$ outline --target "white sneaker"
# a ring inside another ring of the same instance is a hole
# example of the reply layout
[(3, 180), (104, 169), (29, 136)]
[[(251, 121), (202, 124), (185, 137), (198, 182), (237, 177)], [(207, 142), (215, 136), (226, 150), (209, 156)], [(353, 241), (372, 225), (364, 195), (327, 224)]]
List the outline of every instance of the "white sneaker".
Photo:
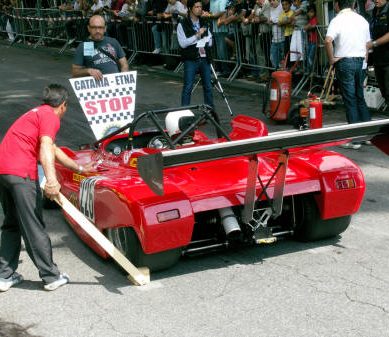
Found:
[(53, 291), (66, 284), (69, 283), (69, 277), (66, 273), (62, 273), (57, 280), (50, 283), (44, 285), (44, 290), (51, 291)]
[(350, 143), (346, 143), (339, 146), (346, 149), (352, 149), (356, 150), (361, 148), (362, 145), (359, 143), (358, 143), (348, 142)]
[(16, 272), (14, 272), (9, 278), (3, 279), (5, 278), (0, 278), (0, 291), (3, 292), (7, 291), (8, 290), (13, 286), (19, 284), (24, 280), (23, 276)]
[(158, 48), (154, 49), (155, 50), (151, 53), (156, 54), (160, 54), (161, 51), (160, 48)]

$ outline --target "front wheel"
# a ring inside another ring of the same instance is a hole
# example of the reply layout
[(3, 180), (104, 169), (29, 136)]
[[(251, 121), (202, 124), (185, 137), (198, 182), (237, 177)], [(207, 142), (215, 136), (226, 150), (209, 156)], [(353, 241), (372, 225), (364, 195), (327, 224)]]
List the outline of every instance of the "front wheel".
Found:
[(334, 237), (345, 231), (351, 222), (351, 215), (325, 220), (320, 218), (320, 213), (316, 203), (312, 195), (305, 195), (303, 196), (296, 197), (295, 202), (295, 214), (296, 224), (294, 230), (294, 237), (298, 240), (307, 242)]
[(125, 255), (136, 267), (148, 267), (152, 271), (156, 271), (169, 268), (177, 262), (181, 255), (181, 248), (173, 249), (159, 253), (149, 254), (144, 253), (143, 249), (135, 232), (131, 227), (120, 227), (107, 230), (107, 237), (121, 253)]

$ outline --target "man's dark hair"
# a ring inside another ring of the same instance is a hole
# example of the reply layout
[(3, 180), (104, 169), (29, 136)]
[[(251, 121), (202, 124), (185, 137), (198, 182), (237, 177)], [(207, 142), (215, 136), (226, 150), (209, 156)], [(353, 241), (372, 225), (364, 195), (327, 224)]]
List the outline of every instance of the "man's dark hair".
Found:
[(352, 8), (354, 4), (354, 0), (336, 0), (334, 1), (338, 3), (338, 6), (340, 10), (347, 8)]
[(292, 0), (281, 0), (281, 3), (287, 2), (289, 5), (292, 5)]
[(317, 11), (316, 13), (316, 8), (315, 4), (312, 4), (307, 7), (307, 12), (311, 11), (312, 10), (315, 14), (316, 16)]
[(202, 1), (200, 0), (188, 0), (187, 3), (187, 7), (189, 10), (193, 8), (195, 4), (195, 3), (199, 2), (202, 3)]
[(43, 101), (44, 103), (49, 105), (52, 107), (57, 107), (63, 103), (63, 102), (67, 101), (69, 97), (69, 93), (67, 89), (63, 86), (58, 84), (51, 84), (44, 88), (43, 93)]
[(231, 0), (227, 1), (225, 9), (231, 8), (232, 7), (236, 7), (236, 2), (234, 0)]

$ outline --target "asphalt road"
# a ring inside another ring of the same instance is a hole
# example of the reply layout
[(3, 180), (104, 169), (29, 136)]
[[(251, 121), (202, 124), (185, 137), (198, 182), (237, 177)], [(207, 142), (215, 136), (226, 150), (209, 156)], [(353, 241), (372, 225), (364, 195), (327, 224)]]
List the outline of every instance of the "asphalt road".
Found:
[[(373, 147), (364, 146), (360, 151), (342, 150), (359, 164), (365, 173), (367, 189), (363, 204), (347, 231), (339, 238), (313, 243), (282, 241), (276, 244), (183, 259), (174, 268), (153, 274), (151, 284), (143, 287), (132, 286), (112, 262), (100, 259), (80, 241), (67, 224), (58, 210), (46, 211), (45, 216), (54, 248), (54, 257), (61, 270), (70, 274), (71, 284), (51, 293), (44, 292), (36, 270), (24, 249), (21, 254), (19, 270), (27, 281), (0, 296), (0, 319), (14, 322), (31, 327), (29, 332), (46, 337), (147, 337), (177, 336), (228, 337), (236, 336), (297, 337), (382, 337), (389, 336), (389, 219), (388, 215), (389, 193), (389, 159)], [(71, 58), (40, 51), (5, 47), (0, 44), (0, 139), (14, 119), (39, 102), (39, 97), (43, 86), (51, 82), (68, 83)], [(138, 73), (136, 111), (176, 106), (179, 101), (181, 80), (141, 68)], [(73, 95), (57, 141), (59, 145), (74, 146), (92, 141), (93, 137)], [(261, 116), (257, 86), (251, 91), (244, 85), (240, 88), (225, 87), (233, 112)], [(324, 123), (344, 122), (344, 114), (338, 110), (327, 110)], [(222, 98), (215, 94), (217, 107), (225, 124), (230, 120)], [(270, 131), (283, 130), (289, 126), (269, 124)], [(199, 88), (194, 97), (194, 103), (201, 103), (201, 93)]]

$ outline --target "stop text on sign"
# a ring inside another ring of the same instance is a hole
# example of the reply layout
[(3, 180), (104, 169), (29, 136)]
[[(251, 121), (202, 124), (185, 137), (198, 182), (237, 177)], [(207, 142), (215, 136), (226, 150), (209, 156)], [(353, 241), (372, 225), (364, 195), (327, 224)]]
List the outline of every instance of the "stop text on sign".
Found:
[(85, 112), (89, 115), (94, 115), (98, 113), (102, 113), (124, 111), (128, 111), (130, 106), (133, 102), (132, 96), (123, 96), (125, 97), (105, 99), (92, 100), (85, 103)]

